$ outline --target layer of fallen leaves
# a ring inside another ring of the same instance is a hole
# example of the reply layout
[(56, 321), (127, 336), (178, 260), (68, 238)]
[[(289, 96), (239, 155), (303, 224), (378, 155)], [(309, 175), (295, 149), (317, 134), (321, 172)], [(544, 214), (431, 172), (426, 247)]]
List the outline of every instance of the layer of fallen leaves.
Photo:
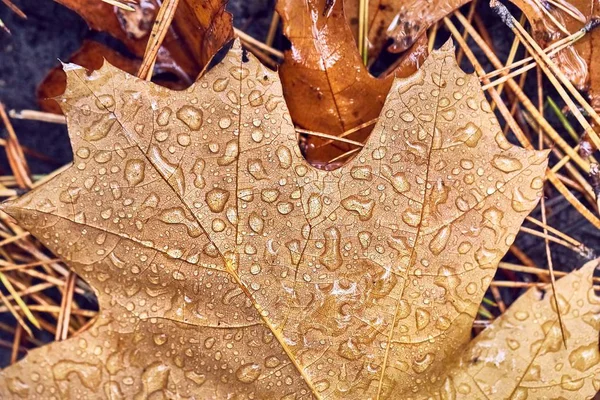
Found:
[[(181, 0), (178, 5), (173, 22), (158, 53), (155, 66), (156, 82), (173, 89), (180, 89), (190, 86), (220, 48), (233, 38), (232, 15), (225, 10), (227, 0)], [(106, 46), (97, 43), (85, 42), (82, 47), (68, 60), (91, 70), (97, 69), (103, 57), (126, 71), (133, 73), (139, 67), (160, 5), (156, 0), (144, 0), (127, 4), (136, 11), (128, 11), (99, 0), (54, 0), (77, 12), (87, 22), (91, 29), (109, 34), (121, 42), (131, 54), (121, 54)], [(52, 112), (59, 112), (54, 102), (45, 100), (64, 91), (64, 75), (59, 67), (51, 71), (39, 88), (38, 95), (42, 109)]]
[[(169, 396), (220, 398), (248, 395), (258, 398), (461, 398), (498, 398), (539, 393), (593, 395), (599, 371), (598, 328), (599, 303), (591, 289), (592, 265), (560, 282), (554, 308), (553, 295), (532, 291), (470, 345), (470, 329), (482, 297), (525, 216), (534, 208), (541, 194), (547, 153), (519, 149), (507, 142), (475, 76), (466, 76), (457, 66), (451, 45), (434, 52), (414, 75), (394, 81), (376, 127), (359, 155), (336, 171), (313, 169), (300, 154), (277, 74), (265, 68), (236, 44), (227, 57), (187, 91), (175, 92), (138, 79), (107, 64), (91, 76), (77, 66), (66, 67), (69, 83), (61, 104), (68, 118), (75, 156), (73, 167), (4, 208), (96, 289), (102, 312), (92, 328), (78, 337), (43, 347), (1, 373), (5, 396), (58, 395), (65, 397), (134, 397)], [(515, 329), (528, 333), (515, 338)]]

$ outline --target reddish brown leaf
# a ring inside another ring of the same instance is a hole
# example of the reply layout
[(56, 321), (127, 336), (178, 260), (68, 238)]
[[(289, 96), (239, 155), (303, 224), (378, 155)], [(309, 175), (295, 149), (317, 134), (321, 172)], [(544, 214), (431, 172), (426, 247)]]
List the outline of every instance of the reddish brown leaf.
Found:
[[(370, 0), (369, 5), (368, 37), (370, 45), (370, 52), (372, 56), (377, 55), (390, 38), (392, 42), (387, 49), (392, 52), (401, 52), (408, 49), (428, 28), (441, 19), (468, 2), (468, 0), (449, 0), (445, 1), (437, 0), (432, 1), (416, 0), (401, 1), (393, 0)], [(358, 31), (358, 1), (346, 0), (344, 4), (347, 10), (346, 15), (356, 37)]]
[[(171, 69), (179, 71), (178, 75), (187, 76), (188, 85), (192, 83), (211, 58), (223, 45), (233, 37), (232, 15), (225, 11), (226, 0), (182, 0), (179, 5), (170, 31), (167, 35), (157, 59), (157, 64), (172, 64)], [(132, 53), (139, 57), (143, 56), (148, 36), (151, 30), (158, 8), (156, 0), (142, 0), (138, 4), (130, 4), (137, 10), (133, 12), (126, 11), (98, 0), (55, 0), (76, 12), (84, 18), (92, 29), (105, 32), (123, 42)]]
[[(128, 58), (113, 50), (106, 46), (94, 41), (84, 41), (82, 47), (75, 53), (71, 57), (68, 61), (82, 66), (89, 70), (95, 70), (100, 69), (105, 59), (111, 64), (131, 74), (135, 74), (140, 64), (139, 60)], [(63, 113), (54, 98), (64, 93), (66, 85), (66, 77), (62, 66), (57, 66), (49, 72), (38, 88), (37, 94), (39, 103), (42, 110), (58, 114)]]
[[(327, 0), (278, 0), (277, 9), (283, 20), (285, 34), (291, 42), (291, 49), (285, 53), (285, 59), (280, 71), (285, 96), (292, 118), (297, 125), (306, 129), (339, 136), (346, 131), (378, 117), (393, 79), (392, 75), (382, 79), (371, 76), (362, 62), (357, 50), (351, 31), (344, 17), (342, 2), (338, 1), (324, 16)], [(329, 160), (349, 149), (348, 145), (338, 143), (336, 149), (331, 146), (319, 148), (325, 140), (315, 137), (309, 137), (306, 156), (313, 164), (321, 166)], [(422, 51), (418, 57), (409, 57), (396, 69), (396, 76), (404, 77), (414, 73), (423, 56)], [(373, 126), (359, 131), (351, 137), (356, 140), (365, 140)]]

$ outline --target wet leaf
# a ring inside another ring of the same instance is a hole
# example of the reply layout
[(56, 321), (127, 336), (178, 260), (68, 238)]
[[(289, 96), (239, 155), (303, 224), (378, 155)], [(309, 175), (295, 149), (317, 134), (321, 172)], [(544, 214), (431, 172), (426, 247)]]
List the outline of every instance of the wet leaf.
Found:
[[(78, 51), (72, 55), (68, 61), (84, 67), (89, 70), (97, 70), (102, 66), (105, 60), (116, 67), (131, 74), (135, 74), (139, 67), (141, 61), (126, 57), (106, 46), (97, 42), (86, 40)], [(64, 93), (66, 86), (66, 76), (61, 65), (52, 69), (40, 84), (37, 93), (39, 103), (42, 110), (59, 114), (62, 112), (54, 98)]]
[(82, 68), (68, 65), (68, 88), (60, 103), (67, 117), (75, 158), (72, 167), (37, 189), (4, 206), (4, 210), (18, 220), (96, 290), (101, 312), (93, 328), (69, 340), (43, 347), (0, 374), (0, 394), (11, 397), (118, 398), (186, 397), (223, 399), (237, 397), (303, 399), (421, 398), (428, 393), (445, 389), (450, 366), (463, 354), (481, 298), (524, 218), (541, 196), (547, 153), (518, 149), (506, 141), (475, 76), (464, 74), (457, 65), (451, 44), (433, 53), (415, 75), (394, 81), (378, 122), (361, 154), (335, 172), (312, 168), (301, 155), (277, 74), (259, 64), (236, 43), (226, 58), (186, 91), (175, 92), (136, 78), (107, 64), (89, 77)]
[[(81, 66), (91, 71), (100, 69), (103, 64), (104, 60), (116, 67), (131, 74), (136, 74), (141, 64), (141, 60), (128, 57), (98, 42), (87, 40), (83, 42), (82, 47), (67, 61)], [(66, 76), (61, 65), (56, 68), (52, 69), (40, 84), (37, 93), (39, 103), (42, 110), (59, 114), (62, 112), (58, 104), (52, 99), (64, 93), (66, 86)], [(155, 76), (152, 80), (158, 84), (173, 89), (183, 89), (189, 85), (184, 81), (176, 79), (170, 80), (162, 78), (176, 77), (179, 72), (177, 68), (173, 69), (174, 66), (172, 62), (167, 62), (166, 64), (161, 61), (155, 64)]]
[[(338, 136), (349, 130), (378, 117), (394, 78), (392, 75), (380, 79), (372, 76), (362, 62), (350, 30), (344, 18), (342, 2), (338, 0), (325, 16), (326, 0), (278, 0), (277, 11), (281, 15), (284, 26), (284, 33), (291, 43), (291, 49), (285, 53), (285, 59), (280, 69), (280, 75), (284, 88), (284, 94), (294, 123), (305, 129)], [(319, 148), (325, 141), (317, 137), (309, 137), (305, 154), (312, 163), (319, 166), (325, 166), (328, 161), (350, 149), (348, 145), (336, 143), (336, 147)], [(396, 76), (405, 77), (415, 72), (426, 55), (426, 47), (423, 43), (412, 52), (418, 57), (408, 55), (395, 71)], [(372, 125), (351, 136), (355, 140), (364, 141), (372, 129)]]
[[(233, 37), (232, 16), (224, 9), (228, 0), (180, 0), (172, 25), (157, 56), (157, 64), (177, 76), (179, 82), (178, 86), (191, 84), (217, 51)], [(137, 3), (130, 3), (135, 12), (127, 11), (99, 0), (54, 0), (77, 12), (93, 30), (105, 32), (121, 41), (131, 53), (139, 58), (143, 57), (147, 41), (159, 7), (157, 0), (141, 0)]]
[(510, 394), (512, 399), (576, 399), (592, 399), (600, 388), (600, 354), (598, 348), (598, 336), (600, 329), (600, 300), (594, 292), (592, 276), (600, 261), (595, 259), (580, 269), (557, 281), (556, 292), (565, 332), (567, 348), (564, 347), (553, 294), (550, 287), (545, 290), (533, 288), (520, 297), (507, 311), (470, 343), (460, 359), (457, 367), (453, 369), (443, 387), (446, 394), (455, 393), (455, 399), (494, 398), (509, 398), (509, 396), (497, 396), (501, 393)]
[[(392, 0), (369, 0), (369, 7), (368, 38), (370, 45), (370, 54), (375, 57), (385, 46), (388, 51), (398, 53), (406, 50), (435, 23), (468, 2), (468, 0), (431, 1), (419, 0), (398, 1)], [(343, 3), (346, 7), (346, 15), (355, 37), (358, 33), (358, 1), (347, 0)]]
[[(600, 110), (600, 69), (595, 61), (600, 57), (600, 49), (596, 44), (600, 39), (600, 33), (599, 29), (594, 29), (572, 45), (557, 53), (553, 58), (567, 78), (580, 90), (589, 90), (590, 103), (596, 110)], [(574, 0), (569, 2), (562, 0), (558, 2), (571, 11), (570, 14), (556, 6), (549, 6), (548, 12), (570, 32), (574, 33), (583, 27), (587, 23), (600, 17), (598, 6), (591, 0)], [(546, 47), (564, 37), (565, 35), (540, 7), (535, 3), (525, 0), (514, 0), (515, 4), (524, 12), (532, 27), (532, 36), (541, 46)], [(573, 15), (578, 16), (577, 20)]]

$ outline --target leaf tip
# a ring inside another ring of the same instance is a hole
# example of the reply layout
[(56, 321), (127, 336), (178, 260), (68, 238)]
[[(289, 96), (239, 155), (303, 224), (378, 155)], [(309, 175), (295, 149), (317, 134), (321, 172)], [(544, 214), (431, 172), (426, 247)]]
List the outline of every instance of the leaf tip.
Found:
[(443, 52), (450, 52), (454, 53), (455, 49), (455, 47), (454, 42), (452, 38), (449, 38), (438, 50), (438, 51)]
[(83, 67), (77, 64), (71, 63), (66, 63), (59, 59), (59, 62), (60, 60), (64, 72), (67, 73), (71, 71), (77, 70), (84, 69)]

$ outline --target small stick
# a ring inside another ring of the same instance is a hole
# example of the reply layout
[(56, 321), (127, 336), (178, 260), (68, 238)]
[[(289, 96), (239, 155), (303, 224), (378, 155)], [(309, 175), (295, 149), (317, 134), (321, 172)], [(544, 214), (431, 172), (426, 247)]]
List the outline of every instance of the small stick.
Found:
[(21, 342), (23, 329), (21, 325), (17, 325), (15, 331), (15, 336), (14, 336), (10, 363), (13, 364), (17, 361), (20, 348), (20, 344)]
[(234, 29), (235, 34), (244, 42), (247, 42), (276, 57), (280, 59), (284, 59), (284, 53), (271, 47), (247, 34), (239, 29), (235, 28)]
[[(510, 79), (506, 82), (511, 89), (535, 120), (537, 124), (541, 126), (546, 134), (567, 154), (568, 154), (575, 163), (586, 172), (589, 171), (589, 163), (581, 158), (577, 152), (569, 145), (547, 121), (546, 119), (541, 116), (531, 101), (523, 92), (514, 80)], [(484, 50), (486, 55), (494, 67), (500, 68), (502, 64), (498, 58), (490, 51), (486, 44), (475, 30), (467, 23), (466, 18), (459, 12), (454, 13), (458, 19), (470, 32), (471, 36), (480, 47)], [(512, 124), (511, 129), (515, 130)], [(484, 72), (481, 76), (485, 75)]]
[(126, 11), (131, 11), (131, 12), (135, 11), (135, 8), (127, 4), (125, 4), (117, 0), (101, 0), (106, 3), (117, 7), (122, 9)]
[(28, 120), (32, 120), (52, 123), (61, 124), (66, 124), (66, 116), (62, 115), (39, 111), (33, 110), (19, 110), (21, 111), (13, 110), (9, 110), (9, 116), (14, 119)]
[(360, 142), (344, 138), (340, 136), (340, 137), (319, 132), (312, 131), (298, 128), (297, 127), (295, 132), (328, 139), (332, 141), (336, 141), (351, 144), (360, 147), (364, 147), (364, 144)]
[(547, 18), (561, 31), (566, 35), (570, 35), (570, 32), (555, 18), (541, 2), (540, 0), (533, 0), (533, 1)]
[[(550, 55), (551, 55), (570, 46), (580, 39), (583, 38), (588, 31), (585, 26), (571, 35), (561, 39), (553, 43), (543, 50)], [(507, 70), (513, 69), (524, 64), (531, 62), (533, 66), (538, 65), (533, 57), (529, 56), (518, 61), (497, 69), (486, 74), (481, 79), (494, 77), (502, 73)], [(514, 39), (518, 42), (520, 41), (516, 38)]]
[(358, 148), (356, 148), (351, 150), (350, 150), (332, 159), (327, 162), (327, 165), (330, 165), (334, 163), (352, 155), (360, 151), (362, 149)]
[(21, 18), (23, 19), (27, 19), (27, 15), (18, 7), (10, 0), (2, 0), (5, 5)]
[[(573, 150), (539, 113), (537, 109), (525, 95), (514, 80), (509, 80), (508, 83), (510, 87), (530, 113), (536, 117), (536, 121), (553, 140), (562, 147), (564, 146), (564, 151), (586, 171), (589, 171), (589, 164), (580, 157), (578, 153)], [(596, 227), (600, 229), (600, 220), (591, 212), (569, 191), (552, 170), (548, 169), (546, 176), (569, 203)], [(519, 140), (523, 147), (529, 149), (533, 149), (532, 145), (524, 135), (521, 129), (507, 109), (497, 94), (493, 87), (488, 92), (497, 103), (499, 110)], [(445, 17), (444, 21), (457, 41), (465, 50), (466, 55), (474, 66), (478, 75), (483, 76), (483, 69), (472, 52), (463, 40), (461, 35), (449, 19)], [(466, 23), (464, 17), (459, 12), (454, 13), (470, 32), (471, 36), (484, 51), (494, 66), (500, 67), (501, 63), (493, 53), (489, 49), (477, 32), (471, 26)]]
[[(574, 87), (564, 74), (541, 48), (529, 34), (510, 13), (510, 11), (501, 3), (496, 0), (491, 0), (490, 5), (503, 21), (520, 39), (523, 44), (544, 71), (547, 76), (587, 133), (597, 148), (600, 148), (600, 138), (584, 117), (561, 85), (558, 80), (564, 85), (571, 94), (599, 126), (600, 124), (600, 118), (592, 107)], [(595, 19), (588, 24), (590, 30), (600, 22)]]
[(569, 243), (561, 239), (552, 236), (547, 233), (547, 230), (543, 233), (530, 228), (524, 227), (523, 226), (518, 229), (522, 232), (530, 234), (553, 242), (561, 245), (577, 253), (580, 253), (581, 249), (576, 247)]
[(155, 20), (147, 45), (141, 66), (137, 74), (141, 78), (147, 80), (151, 80), (158, 52), (167, 33), (178, 6), (179, 0), (164, 0), (161, 5)]
[(527, 216), (526, 219), (527, 221), (532, 223), (551, 232), (560, 237), (574, 246), (579, 248), (586, 247), (582, 243), (553, 227), (530, 216)]
[(12, 34), (10, 30), (4, 23), (1, 18), (0, 21), (0, 29), (1, 29), (7, 33), (9, 35), (11, 35)]
[(561, 1), (551, 0), (545, 0), (550, 4), (558, 8), (583, 24), (587, 22), (586, 18), (578, 9), (567, 2), (563, 3)]
[(15, 174), (18, 185), (22, 188), (31, 188), (32, 182), (29, 173), (29, 168), (16, 134), (12, 125), (5, 111), (4, 105), (0, 101), (0, 118), (3, 122), (8, 132), (8, 138), (6, 142), (6, 152), (11, 168)]
[(269, 29), (265, 42), (266, 46), (272, 47), (277, 30), (278, 26), (279, 26), (280, 18), (279, 14), (275, 11), (274, 10)]

